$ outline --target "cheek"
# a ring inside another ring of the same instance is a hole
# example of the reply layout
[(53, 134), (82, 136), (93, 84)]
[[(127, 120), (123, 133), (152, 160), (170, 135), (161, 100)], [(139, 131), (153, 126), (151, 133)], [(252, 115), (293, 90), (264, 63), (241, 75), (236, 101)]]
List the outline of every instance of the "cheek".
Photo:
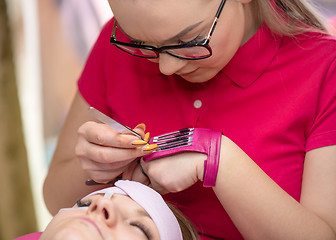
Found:
[(212, 55), (210, 58), (202, 60), (196, 63), (198, 67), (212, 71), (220, 72), (228, 63), (233, 57), (239, 48), (243, 34), (240, 34), (233, 37), (228, 37), (219, 35), (218, 38), (214, 39), (213, 44), (209, 43), (212, 49)]
[(145, 236), (142, 232), (135, 227), (128, 225), (126, 225), (120, 224), (117, 228), (108, 230), (110, 231), (108, 235), (116, 237), (114, 238), (117, 239), (126, 239), (139, 240), (143, 240)]
[[(213, 37), (210, 41), (210, 45), (212, 49), (212, 57), (207, 60), (204, 65), (217, 67), (221, 69), (226, 66), (226, 65), (233, 57), (241, 45), (242, 43), (245, 32), (245, 28), (244, 19), (241, 15), (242, 14), (235, 16), (227, 16), (227, 19), (219, 19), (223, 21), (218, 22), (218, 27), (215, 31)], [(235, 22), (235, 24), (231, 24), (229, 23)]]

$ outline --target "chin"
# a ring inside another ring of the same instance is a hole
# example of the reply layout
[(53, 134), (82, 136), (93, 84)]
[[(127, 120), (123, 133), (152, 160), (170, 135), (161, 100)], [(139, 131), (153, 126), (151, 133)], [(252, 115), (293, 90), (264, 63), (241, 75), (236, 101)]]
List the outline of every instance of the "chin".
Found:
[(200, 73), (194, 72), (196, 73), (184, 75), (180, 75), (180, 77), (187, 81), (191, 83), (204, 83), (212, 79), (216, 74), (214, 73), (206, 73), (208, 74), (202, 73), (204, 74)]
[(57, 230), (52, 232), (46, 231), (43, 233), (40, 239), (41, 240), (82, 240), (87, 238), (83, 238), (83, 236), (82, 232), (77, 230), (77, 229), (65, 227), (61, 229), (57, 229)]

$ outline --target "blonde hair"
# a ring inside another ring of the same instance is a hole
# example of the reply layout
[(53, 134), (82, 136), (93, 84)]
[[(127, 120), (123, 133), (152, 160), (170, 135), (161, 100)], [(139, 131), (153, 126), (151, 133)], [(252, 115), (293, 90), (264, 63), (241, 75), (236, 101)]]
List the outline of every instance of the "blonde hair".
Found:
[(184, 240), (199, 240), (199, 236), (196, 229), (190, 221), (190, 220), (187, 219), (181, 211), (176, 208), (176, 207), (169, 203), (167, 203), (167, 204), (174, 214), (177, 219), (181, 229), (182, 235)]
[(327, 33), (327, 26), (326, 21), (320, 12), (310, 3), (306, 0), (253, 0), (252, 3), (256, 13), (255, 17), (258, 22), (265, 22), (268, 27), (274, 32), (282, 35), (286, 35), (291, 36), (309, 31), (322, 32)]

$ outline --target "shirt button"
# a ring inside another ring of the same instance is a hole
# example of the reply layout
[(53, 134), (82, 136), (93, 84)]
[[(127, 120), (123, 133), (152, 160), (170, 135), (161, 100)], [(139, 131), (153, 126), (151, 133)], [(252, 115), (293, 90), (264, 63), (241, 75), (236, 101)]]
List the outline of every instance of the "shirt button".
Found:
[(194, 103), (194, 107), (197, 109), (201, 108), (202, 104), (202, 101), (200, 100), (195, 100)]

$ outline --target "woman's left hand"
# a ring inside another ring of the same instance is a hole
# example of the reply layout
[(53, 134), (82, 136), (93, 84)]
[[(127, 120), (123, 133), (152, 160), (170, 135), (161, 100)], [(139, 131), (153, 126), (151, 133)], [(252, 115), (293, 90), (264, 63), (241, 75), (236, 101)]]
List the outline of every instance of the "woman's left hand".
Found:
[(165, 194), (171, 192), (178, 192), (186, 189), (191, 186), (199, 180), (203, 181), (204, 162), (207, 158), (207, 155), (195, 152), (183, 152), (177, 154), (145, 162), (141, 159), (141, 166), (144, 172), (147, 174), (148, 178), (142, 173), (139, 164), (134, 165), (126, 170), (123, 175), (123, 179), (127, 179), (141, 182), (144, 184), (148, 185), (160, 193)]

